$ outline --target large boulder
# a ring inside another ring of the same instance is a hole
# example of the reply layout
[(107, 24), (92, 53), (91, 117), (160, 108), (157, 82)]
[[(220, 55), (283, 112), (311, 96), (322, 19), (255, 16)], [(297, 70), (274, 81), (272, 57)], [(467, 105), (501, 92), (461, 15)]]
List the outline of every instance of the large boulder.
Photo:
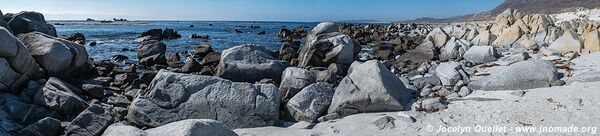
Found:
[(138, 59), (140, 59), (140, 64), (145, 66), (162, 65), (169, 65), (167, 64), (166, 55), (166, 44), (160, 41), (156, 40), (150, 40), (142, 43), (138, 48)]
[(449, 39), (450, 41), (450, 36), (448, 36), (448, 35), (443, 29), (439, 28), (435, 28), (434, 30), (430, 32), (426, 38), (431, 40), (435, 46), (436, 47), (440, 48), (444, 46)]
[(563, 54), (565, 54), (571, 52), (575, 52), (579, 53), (583, 47), (583, 40), (574, 32), (570, 30), (568, 31), (567, 31), (560, 37), (553, 42), (548, 48), (551, 49), (555, 50)]
[(17, 133), (17, 135), (26, 136), (57, 136), (62, 132), (61, 121), (57, 119), (49, 117), (42, 119), (35, 123), (30, 125), (25, 128), (24, 128)]
[(131, 122), (139, 126), (156, 127), (181, 120), (190, 119), (212, 119), (220, 121), (228, 128), (240, 128), (257, 127), (274, 125), (279, 119), (280, 93), (276, 86), (271, 84), (255, 84), (235, 82), (212, 76), (207, 76), (183, 74), (169, 72), (165, 70), (161, 70), (156, 76), (146, 90), (141, 91), (133, 101), (129, 107), (129, 112), (126, 118)]
[(584, 39), (585, 39), (584, 44), (584, 49), (585, 49), (592, 52), (596, 52), (600, 51), (600, 35), (599, 31), (592, 31), (584, 35), (585, 36)]
[(440, 60), (460, 60), (462, 59), (464, 54), (469, 50), (470, 46), (470, 42), (467, 41), (462, 39), (457, 39), (453, 37), (452, 39), (448, 41), (444, 47), (440, 49), (440, 57), (439, 55)]
[(551, 62), (542, 60), (530, 59), (530, 60), (519, 62), (501, 70), (492, 73), (488, 76), (477, 80), (475, 80), (469, 83), (469, 88), (475, 90), (493, 91), (496, 90), (521, 90), (548, 87), (554, 82), (558, 80), (558, 73), (556, 68)]
[(291, 98), (289, 102), (287, 102), (286, 107), (287, 110), (295, 120), (299, 121), (316, 122), (318, 118), (326, 112), (331, 102), (334, 92), (333, 87), (327, 83), (320, 82), (318, 83), (312, 84), (305, 88), (301, 91), (295, 96)]
[(24, 45), (6, 29), (0, 26), (0, 91), (4, 91), (19, 92), (23, 89), (29, 80), (41, 78), (43, 72), (41, 72), (39, 66)]
[(12, 16), (12, 18), (8, 23), (14, 34), (19, 34), (32, 32), (36, 31), (39, 32), (55, 37), (57, 36), (57, 33), (54, 27), (46, 21), (44, 17), (41, 13), (28, 11), (24, 11), (19, 13)]
[(475, 63), (478, 64), (490, 62), (497, 60), (496, 56), (497, 56), (496, 50), (491, 46), (472, 46), (464, 55), (463, 57), (467, 60)]
[(418, 63), (426, 62), (438, 59), (438, 53), (437, 53), (435, 45), (430, 41), (426, 41), (421, 44), (414, 49), (413, 50), (409, 50), (405, 53), (401, 55), (398, 59), (399, 60), (409, 60), (413, 62)]
[(328, 113), (337, 113), (338, 115), (345, 116), (353, 114), (369, 112), (397, 111), (406, 109), (406, 105), (413, 99), (411, 92), (406, 88), (401, 80), (381, 63), (375, 60), (371, 60), (361, 64), (355, 64), (351, 66), (349, 75), (344, 78), (336, 89), (330, 106), (328, 109)]
[(105, 136), (120, 136), (124, 135), (129, 136), (162, 136), (166, 135), (183, 136), (237, 136), (237, 134), (231, 130), (227, 128), (221, 123), (217, 121), (208, 119), (189, 119), (171, 123), (158, 127), (145, 130), (145, 131), (138, 128), (132, 126), (128, 126), (122, 123), (117, 123), (110, 125), (102, 135)]
[(83, 92), (79, 88), (69, 84), (65, 82), (60, 79), (53, 77), (51, 77), (46, 83), (44, 87), (40, 90), (35, 93), (33, 100), (33, 102), (37, 105), (43, 106), (58, 112), (64, 115), (70, 116), (71, 115), (77, 115), (88, 107), (88, 103), (76, 94)]
[(65, 135), (78, 135), (93, 136), (97, 136), (101, 135), (108, 126), (113, 123), (114, 119), (111, 113), (111, 107), (102, 106), (97, 104), (93, 104), (82, 112), (66, 126), (65, 131)]
[(509, 47), (513, 44), (518, 40), (519, 40), (524, 33), (522, 29), (518, 26), (517, 25), (513, 25), (507, 29), (504, 29), (500, 35), (498, 37), (492, 44), (493, 46), (498, 47)]
[(484, 31), (471, 40), (471, 42), (474, 46), (478, 46), (491, 45), (495, 41), (497, 37), (494, 35), (488, 30), (489, 31)]
[(45, 71), (48, 76), (55, 76), (65, 78), (74, 77), (78, 77), (82, 76), (82, 73), (87, 73), (90, 69), (91, 66), (89, 60), (89, 56), (85, 47), (76, 43), (62, 39), (54, 37), (38, 32), (27, 33), (18, 35), (18, 39), (26, 46), (31, 54), (35, 60)]
[(461, 63), (451, 61), (449, 62), (442, 63), (437, 66), (435, 70), (436, 75), (438, 76), (442, 84), (442, 85), (449, 86), (453, 86), (459, 81), (467, 78), (469, 77), (462, 76), (464, 75), (460, 73), (463, 72), (464, 74)]
[(282, 91), (282, 95), (283, 100), (292, 98), (297, 93), (305, 87), (316, 82), (316, 78), (314, 74), (310, 71), (305, 69), (294, 67), (287, 67), (283, 72), (281, 79), (281, 83), (279, 87), (280, 91)]
[(349, 36), (338, 32), (339, 31), (336, 24), (329, 22), (324, 22), (317, 25), (314, 29), (310, 31), (306, 38), (305, 42), (305, 46), (301, 50), (298, 59), (299, 64), (298, 65), (299, 67), (306, 68), (312, 66), (318, 66), (325, 67), (332, 63), (348, 65), (358, 58), (358, 53), (360, 50), (360, 44), (358, 43)]
[(289, 62), (279, 60), (274, 57), (274, 53), (261, 46), (253, 44), (245, 44), (228, 49), (223, 51), (219, 64), (217, 67), (217, 76), (234, 81), (239, 82), (254, 82), (259, 81), (266, 78), (272, 79), (279, 82), (283, 71), (290, 65)]
[(5, 28), (9, 31), (13, 31), (10, 29), (10, 25), (8, 25), (8, 23), (3, 19), (4, 17), (2, 11), (0, 11), (0, 27), (4, 27)]

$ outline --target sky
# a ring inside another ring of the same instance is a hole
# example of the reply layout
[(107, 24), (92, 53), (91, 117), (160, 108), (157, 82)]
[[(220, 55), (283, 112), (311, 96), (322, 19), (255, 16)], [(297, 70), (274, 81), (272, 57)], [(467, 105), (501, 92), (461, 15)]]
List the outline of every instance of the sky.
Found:
[(22, 11), (37, 11), (43, 13), (47, 20), (83, 20), (87, 18), (93, 18), (99, 20), (117, 18), (125, 18), (131, 20), (195, 20), (218, 21), (332, 21), (359, 20), (398, 21), (426, 17), (443, 18), (482, 12), (490, 10), (500, 4), (503, 0), (0, 0), (0, 10), (4, 13), (14, 13)]

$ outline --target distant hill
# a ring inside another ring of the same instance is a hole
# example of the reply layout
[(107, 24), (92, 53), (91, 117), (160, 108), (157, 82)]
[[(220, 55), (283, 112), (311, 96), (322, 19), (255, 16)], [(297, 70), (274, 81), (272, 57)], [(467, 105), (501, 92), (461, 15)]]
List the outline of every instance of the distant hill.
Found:
[(600, 8), (600, 0), (506, 0), (495, 8), (489, 11), (481, 13), (460, 16), (443, 19), (417, 20), (412, 20), (407, 22), (419, 22), (423, 21), (438, 22), (469, 21), (489, 20), (494, 19), (497, 15), (510, 8), (513, 9), (517, 9), (525, 14), (552, 14), (565, 12), (569, 11), (573, 11), (582, 8), (592, 9), (595, 8)]

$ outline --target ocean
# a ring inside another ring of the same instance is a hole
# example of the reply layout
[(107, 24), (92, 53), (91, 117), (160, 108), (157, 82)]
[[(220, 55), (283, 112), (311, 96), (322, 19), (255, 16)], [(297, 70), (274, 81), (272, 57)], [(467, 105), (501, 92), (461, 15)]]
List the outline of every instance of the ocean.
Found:
[[(92, 41), (97, 41), (97, 46), (85, 46), (92, 59), (99, 60), (109, 59), (115, 55), (124, 55), (133, 60), (137, 60), (137, 48), (141, 43), (132, 41), (139, 37), (142, 32), (151, 29), (160, 29), (171, 28), (177, 31), (183, 38), (162, 41), (167, 45), (167, 53), (181, 53), (185, 51), (193, 51), (195, 47), (203, 43), (208, 43), (217, 51), (221, 51), (235, 46), (249, 43), (261, 45), (270, 50), (276, 51), (282, 43), (280, 38), (276, 37), (278, 31), (282, 28), (292, 29), (296, 27), (310, 27), (304, 29), (308, 31), (319, 23), (295, 22), (266, 22), (222, 21), (141, 21), (119, 22), (114, 22), (110, 24), (104, 24), (99, 22), (77, 21), (48, 21), (54, 24), (60, 23), (62, 25), (55, 25), (58, 35), (62, 35), (69, 36), (77, 32), (81, 33), (85, 35), (88, 43)], [(191, 34), (206, 35), (210, 36), (209, 40), (203, 39), (193, 39), (189, 37)], [(239, 28), (235, 26), (258, 26), (261, 28)], [(266, 31), (266, 35), (256, 35), (262, 31)], [(235, 33), (236, 28), (245, 33)], [(135, 50), (133, 51), (121, 51), (125, 48)]]

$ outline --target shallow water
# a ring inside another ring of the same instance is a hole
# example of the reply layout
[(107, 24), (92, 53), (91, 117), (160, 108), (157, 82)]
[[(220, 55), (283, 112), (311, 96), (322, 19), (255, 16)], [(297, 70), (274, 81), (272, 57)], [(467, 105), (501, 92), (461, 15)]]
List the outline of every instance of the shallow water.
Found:
[[(93, 25), (85, 21), (50, 21), (50, 23), (63, 23), (67, 25), (55, 25), (57, 31), (59, 35), (70, 35), (74, 33), (79, 32), (85, 35), (88, 42), (94, 41), (98, 42), (96, 46), (85, 46), (88, 52), (93, 59), (99, 60), (108, 59), (113, 56), (119, 54), (127, 56), (131, 59), (137, 60), (137, 51), (120, 51), (124, 48), (137, 50), (137, 48), (141, 43), (132, 41), (146, 30), (160, 28), (160, 29), (171, 28), (177, 31), (183, 38), (168, 40), (162, 40), (167, 46), (167, 52), (171, 53), (187, 51), (191, 51), (199, 44), (204, 43), (209, 43), (215, 50), (219, 51), (239, 45), (248, 43), (259, 44), (271, 50), (276, 51), (282, 43), (280, 42), (282, 39), (276, 37), (278, 31), (284, 27), (291, 30), (296, 27), (307, 26), (313, 28), (317, 23), (291, 22), (233, 22), (217, 21), (213, 22), (205, 21), (183, 21), (179, 22), (173, 21), (144, 21), (122, 22), (116, 22), (110, 25)], [(206, 42), (205, 39), (193, 39), (188, 37), (192, 34), (205, 35), (209, 35), (210, 39)], [(260, 26), (260, 28), (236, 28), (236, 26)], [(241, 34), (235, 33), (235, 28), (245, 32)], [(266, 35), (256, 35), (262, 31), (266, 31)], [(193, 24), (195, 27), (188, 27)], [(307, 31), (311, 30), (308, 27)]]

